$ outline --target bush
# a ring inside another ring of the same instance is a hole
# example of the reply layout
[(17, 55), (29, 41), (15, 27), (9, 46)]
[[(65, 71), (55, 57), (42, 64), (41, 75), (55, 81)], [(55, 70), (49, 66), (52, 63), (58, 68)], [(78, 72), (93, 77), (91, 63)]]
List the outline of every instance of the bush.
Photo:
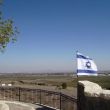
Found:
[(37, 84), (41, 86), (46, 85), (45, 83), (39, 83)]
[(65, 83), (66, 82), (62, 83), (62, 89), (66, 89), (67, 88), (67, 84)]
[(24, 84), (24, 81), (20, 80), (19, 82), (23, 84)]

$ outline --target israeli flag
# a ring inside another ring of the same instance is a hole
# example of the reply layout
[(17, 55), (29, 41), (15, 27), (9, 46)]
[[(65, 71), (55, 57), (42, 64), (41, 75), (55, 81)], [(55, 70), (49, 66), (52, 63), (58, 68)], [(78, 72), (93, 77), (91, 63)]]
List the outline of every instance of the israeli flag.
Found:
[(93, 75), (97, 76), (97, 67), (93, 60), (87, 56), (82, 55), (81, 53), (77, 53), (77, 75)]

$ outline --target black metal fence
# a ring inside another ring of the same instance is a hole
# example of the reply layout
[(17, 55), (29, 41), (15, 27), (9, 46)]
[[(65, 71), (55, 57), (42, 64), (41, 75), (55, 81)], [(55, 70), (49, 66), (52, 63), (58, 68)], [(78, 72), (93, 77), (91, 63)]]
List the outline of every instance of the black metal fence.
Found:
[(26, 88), (14, 87), (0, 87), (0, 100), (18, 101), (24, 102), (31, 103), (35, 104), (38, 103), (41, 105), (44, 105), (52, 107), (57, 109), (64, 110), (77, 110), (77, 100), (74, 98), (66, 95), (59, 92), (50, 91), (38, 89), (30, 89)]

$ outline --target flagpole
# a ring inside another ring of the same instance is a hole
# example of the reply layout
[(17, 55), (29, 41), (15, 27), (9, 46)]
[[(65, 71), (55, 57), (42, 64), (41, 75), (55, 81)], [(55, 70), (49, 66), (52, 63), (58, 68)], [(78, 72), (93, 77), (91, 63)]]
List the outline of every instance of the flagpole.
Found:
[[(78, 50), (77, 52), (76, 50), (76, 64), (78, 67), (77, 56)], [(78, 70), (76, 66), (76, 74), (78, 80)]]
[(77, 55), (78, 51), (76, 51), (76, 78), (77, 84), (76, 82), (77, 90), (77, 110), (79, 110), (78, 105), (79, 107), (78, 100), (78, 66)]
[(77, 65), (76, 68), (77, 68), (76, 73), (77, 75), (76, 76), (77, 80), (76, 78), (77, 84), (77, 106), (78, 109), (76, 110), (80, 110), (80, 100), (81, 102), (80, 96), (80, 92), (79, 91), (80, 87), (78, 87), (79, 86), (78, 81), (79, 83), (79, 75), (88, 75), (86, 76), (91, 75), (93, 75), (91, 76), (97, 75), (97, 70), (98, 72), (97, 67), (96, 65), (92, 59), (88, 57), (83, 55), (77, 51), (76, 52), (76, 61), (77, 59), (76, 64)]

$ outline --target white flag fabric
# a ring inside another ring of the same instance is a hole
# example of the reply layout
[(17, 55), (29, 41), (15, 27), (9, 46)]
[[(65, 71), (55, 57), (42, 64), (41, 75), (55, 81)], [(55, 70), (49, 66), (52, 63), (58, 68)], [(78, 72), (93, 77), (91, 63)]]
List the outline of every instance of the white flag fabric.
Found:
[(81, 53), (77, 53), (77, 75), (93, 75), (97, 76), (97, 67), (93, 60), (87, 56), (82, 55)]

